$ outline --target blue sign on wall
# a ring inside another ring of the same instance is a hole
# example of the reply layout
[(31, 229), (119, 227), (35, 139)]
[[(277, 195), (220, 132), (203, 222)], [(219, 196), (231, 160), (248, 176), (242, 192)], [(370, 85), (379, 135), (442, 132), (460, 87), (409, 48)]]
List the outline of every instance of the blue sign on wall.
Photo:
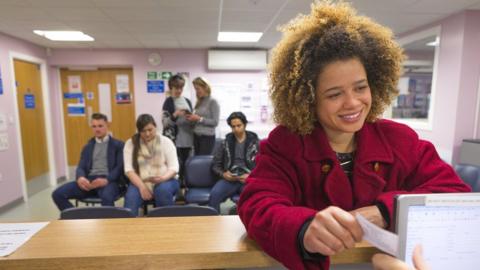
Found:
[(3, 84), (1, 72), (1, 68), (0, 71), (0, 95), (4, 94), (3, 93)]
[(35, 96), (32, 94), (25, 94), (24, 97), (24, 101), (25, 109), (35, 109)]
[(83, 93), (64, 93), (64, 97), (65, 99), (69, 99), (82, 98), (83, 97)]
[(147, 92), (150, 93), (163, 93), (165, 89), (164, 81), (162, 80), (148, 80), (147, 83)]
[(67, 107), (68, 116), (85, 116), (85, 105), (83, 104), (68, 104)]

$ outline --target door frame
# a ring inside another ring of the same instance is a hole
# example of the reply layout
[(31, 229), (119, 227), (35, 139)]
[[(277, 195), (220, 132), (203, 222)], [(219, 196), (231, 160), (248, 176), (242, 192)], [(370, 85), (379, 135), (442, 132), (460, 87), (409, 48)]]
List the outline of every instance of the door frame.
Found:
[[(54, 158), (53, 137), (52, 132), (53, 128), (51, 118), (51, 110), (48, 79), (47, 70), (47, 65), (45, 59), (38, 58), (33, 56), (13, 51), (9, 51), (9, 58), (11, 66), (12, 82), (12, 87), (15, 91), (14, 98), (14, 102), (16, 126), (16, 132), (17, 138), (21, 138), (20, 121), (17, 90), (14, 64), (14, 60), (22, 60), (40, 65), (40, 70), (44, 111), (45, 129), (47, 144), (47, 151), (49, 170), (49, 178), (50, 186), (56, 185), (56, 168)], [(23, 150), (23, 146), (20, 139), (17, 144), (19, 163), (21, 168), (20, 175), (24, 201), (28, 201), (28, 196), (27, 192), (24, 159)]]
[[(58, 90), (57, 93), (57, 103), (59, 106), (60, 120), (61, 136), (63, 148), (63, 153), (65, 168), (64, 167), (65, 172), (66, 182), (71, 181), (71, 177), (75, 177), (70, 175), (70, 171), (68, 161), (68, 157), (66, 137), (65, 130), (65, 121), (63, 101), (63, 92), (61, 80), (61, 74), (60, 67), (55, 67), (56, 85)], [(57, 182), (54, 183), (57, 184)]]

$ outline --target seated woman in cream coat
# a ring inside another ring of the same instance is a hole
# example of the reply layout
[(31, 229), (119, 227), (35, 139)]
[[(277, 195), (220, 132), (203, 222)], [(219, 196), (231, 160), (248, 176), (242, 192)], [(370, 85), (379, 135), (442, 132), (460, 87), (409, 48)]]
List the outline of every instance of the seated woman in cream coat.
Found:
[(178, 180), (174, 178), (179, 171), (179, 165), (175, 146), (171, 140), (156, 132), (156, 124), (152, 116), (148, 114), (143, 114), (138, 117), (136, 124), (137, 132), (126, 143), (124, 149), (124, 163), (125, 173), (131, 182), (127, 190), (124, 207), (129, 209), (136, 215), (138, 215), (138, 210), (142, 205), (144, 201), (155, 200), (155, 207), (170, 205), (174, 205), (174, 197), (179, 188), (179, 184)]

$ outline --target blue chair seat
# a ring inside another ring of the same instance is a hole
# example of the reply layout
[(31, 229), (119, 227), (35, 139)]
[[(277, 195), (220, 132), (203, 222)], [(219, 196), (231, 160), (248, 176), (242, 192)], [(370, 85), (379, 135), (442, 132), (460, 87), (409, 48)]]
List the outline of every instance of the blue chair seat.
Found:
[(209, 200), (211, 189), (212, 188), (193, 188), (186, 191), (185, 200), (187, 203), (206, 204), (207, 204)]
[(460, 177), (463, 181), (471, 187), (473, 192), (480, 192), (480, 167), (474, 165), (466, 164), (456, 164), (454, 168), (456, 172)]

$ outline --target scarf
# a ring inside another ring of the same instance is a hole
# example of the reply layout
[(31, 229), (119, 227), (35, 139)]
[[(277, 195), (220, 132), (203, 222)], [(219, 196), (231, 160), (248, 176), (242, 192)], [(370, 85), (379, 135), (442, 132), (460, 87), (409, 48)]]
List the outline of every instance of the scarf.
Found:
[(161, 145), (161, 137), (157, 134), (154, 139), (146, 144), (142, 140), (140, 143), (140, 147), (137, 158), (139, 166), (140, 178), (147, 184), (146, 187), (153, 191), (153, 184), (149, 182), (145, 182), (151, 177), (160, 176), (166, 172), (167, 168), (165, 164), (165, 158), (162, 152)]

